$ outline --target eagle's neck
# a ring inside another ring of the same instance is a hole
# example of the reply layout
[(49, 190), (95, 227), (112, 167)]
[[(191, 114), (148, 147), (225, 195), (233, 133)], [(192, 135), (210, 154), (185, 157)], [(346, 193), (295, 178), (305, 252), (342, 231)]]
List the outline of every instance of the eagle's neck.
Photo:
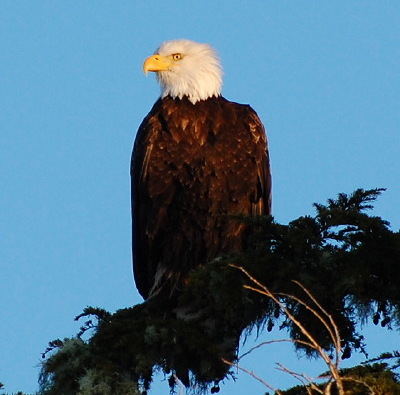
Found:
[(208, 99), (212, 97), (218, 97), (221, 95), (222, 85), (222, 73), (219, 64), (208, 64), (206, 69), (189, 70), (179, 70), (179, 72), (160, 72), (156, 74), (161, 87), (161, 98), (169, 96), (173, 99), (187, 97), (190, 102), (194, 104), (199, 101)]

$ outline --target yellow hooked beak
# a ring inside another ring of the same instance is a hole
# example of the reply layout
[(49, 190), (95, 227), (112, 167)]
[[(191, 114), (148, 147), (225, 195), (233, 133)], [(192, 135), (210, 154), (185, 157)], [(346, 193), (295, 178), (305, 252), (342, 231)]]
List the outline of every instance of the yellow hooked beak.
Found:
[(173, 60), (169, 56), (167, 57), (156, 54), (149, 57), (144, 61), (143, 68), (145, 75), (147, 75), (149, 71), (154, 72), (162, 71), (166, 71), (170, 69), (173, 65)]

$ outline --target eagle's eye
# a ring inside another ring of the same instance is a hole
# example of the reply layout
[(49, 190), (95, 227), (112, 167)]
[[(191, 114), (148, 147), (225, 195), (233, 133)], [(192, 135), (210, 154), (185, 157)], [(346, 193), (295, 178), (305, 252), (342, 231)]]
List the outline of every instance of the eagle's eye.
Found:
[(177, 61), (182, 59), (183, 57), (180, 53), (176, 53), (172, 55), (173, 59), (173, 60)]

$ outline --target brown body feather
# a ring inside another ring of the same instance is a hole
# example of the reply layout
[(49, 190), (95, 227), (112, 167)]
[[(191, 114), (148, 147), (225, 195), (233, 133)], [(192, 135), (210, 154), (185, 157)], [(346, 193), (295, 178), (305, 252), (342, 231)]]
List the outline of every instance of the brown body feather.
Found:
[(214, 97), (192, 104), (189, 100), (166, 97), (157, 101), (139, 128), (134, 147), (131, 165), (132, 195), (134, 276), (138, 290), (145, 299), (165, 288), (170, 292), (179, 287), (187, 274), (192, 268), (205, 263), (226, 252), (243, 249), (245, 241), (245, 225), (229, 216), (238, 214), (253, 215), (269, 214), (271, 205), (271, 179), (268, 150), (264, 128), (257, 115), (250, 106), (233, 103), (221, 97)]

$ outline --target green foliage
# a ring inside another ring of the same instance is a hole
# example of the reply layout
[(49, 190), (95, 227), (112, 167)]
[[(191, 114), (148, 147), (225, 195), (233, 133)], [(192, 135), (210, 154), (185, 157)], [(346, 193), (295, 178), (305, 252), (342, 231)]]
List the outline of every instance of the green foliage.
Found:
[[(395, 395), (400, 395), (400, 384), (395, 373), (389, 369), (388, 370), (387, 364), (382, 363), (380, 364), (375, 364), (355, 367), (347, 369), (343, 369), (341, 372), (344, 377), (349, 378), (349, 381), (345, 381), (346, 395), (362, 395), (366, 393), (366, 384), (373, 390), (376, 395), (382, 395), (386, 394)], [(354, 379), (362, 382), (353, 381)]]
[[(400, 395), (400, 384), (396, 375), (385, 363), (377, 363), (375, 364), (360, 365), (350, 368), (340, 370), (341, 376), (345, 378), (344, 382), (346, 395), (364, 395), (369, 394), (372, 390), (374, 395)], [(311, 390), (309, 387), (307, 388), (303, 386), (296, 386), (285, 391), (281, 391), (281, 395), (309, 395)], [(318, 386), (322, 390), (326, 388), (326, 383)], [(332, 395), (336, 395), (337, 393), (334, 388), (331, 392)], [(312, 394), (317, 393), (315, 390)]]
[[(39, 380), (41, 387), (41, 394), (46, 395), (68, 395), (72, 394), (85, 395), (112, 395), (117, 394), (136, 395), (140, 394), (138, 387), (130, 374), (126, 372), (118, 372), (114, 368), (107, 360), (102, 360), (87, 343), (77, 336), (77, 338), (52, 341), (47, 351), (48, 352), (57, 347), (57, 352), (55, 353), (43, 363), (42, 373)], [(97, 311), (94, 309), (88, 309), (92, 312)]]
[[(270, 216), (255, 219), (237, 218), (247, 223), (250, 236), (247, 250), (242, 253), (221, 257), (193, 271), (185, 288), (173, 295), (159, 295), (139, 305), (110, 314), (100, 309), (87, 308), (78, 318), (94, 317), (85, 322), (77, 338), (53, 343), (48, 351), (55, 347), (57, 351), (44, 361), (41, 379), (43, 394), (91, 393), (84, 391), (84, 385), (107, 385), (111, 388), (130, 382), (134, 392), (139, 386), (145, 390), (149, 388), (155, 371), (161, 371), (168, 375), (171, 388), (175, 385), (174, 374), (186, 385), (195, 383), (198, 392), (205, 391), (211, 384), (213, 392), (218, 392), (217, 382), (230, 375), (229, 366), (221, 360), (236, 361), (240, 335), (254, 328), (271, 330), (273, 326), (279, 324), (280, 329), (287, 330), (293, 339), (301, 340), (303, 335), (273, 301), (244, 287), (249, 280), (241, 271), (233, 268), (231, 264), (244, 268), (274, 293), (297, 295), (300, 289), (291, 280), (296, 280), (305, 286), (332, 317), (340, 329), (343, 345), (343, 358), (349, 357), (354, 350), (363, 350), (363, 336), (355, 331), (357, 323), (371, 319), (385, 327), (400, 326), (400, 234), (390, 231), (388, 222), (365, 213), (382, 190), (378, 189), (366, 191), (359, 189), (349, 196), (342, 194), (335, 200), (329, 200), (327, 205), (315, 204), (316, 217), (303, 216), (286, 225), (278, 224)], [(290, 311), (307, 329), (326, 350), (332, 350), (332, 339), (312, 314), (294, 299), (281, 296), (281, 300)], [(86, 342), (79, 338), (90, 329), (94, 332)]]
[(380, 362), (387, 361), (384, 363), (388, 362), (391, 362), (391, 365), (388, 365), (390, 370), (395, 370), (400, 368), (400, 351), (395, 351), (391, 352), (385, 352), (378, 356), (365, 362), (369, 363), (376, 362)]

